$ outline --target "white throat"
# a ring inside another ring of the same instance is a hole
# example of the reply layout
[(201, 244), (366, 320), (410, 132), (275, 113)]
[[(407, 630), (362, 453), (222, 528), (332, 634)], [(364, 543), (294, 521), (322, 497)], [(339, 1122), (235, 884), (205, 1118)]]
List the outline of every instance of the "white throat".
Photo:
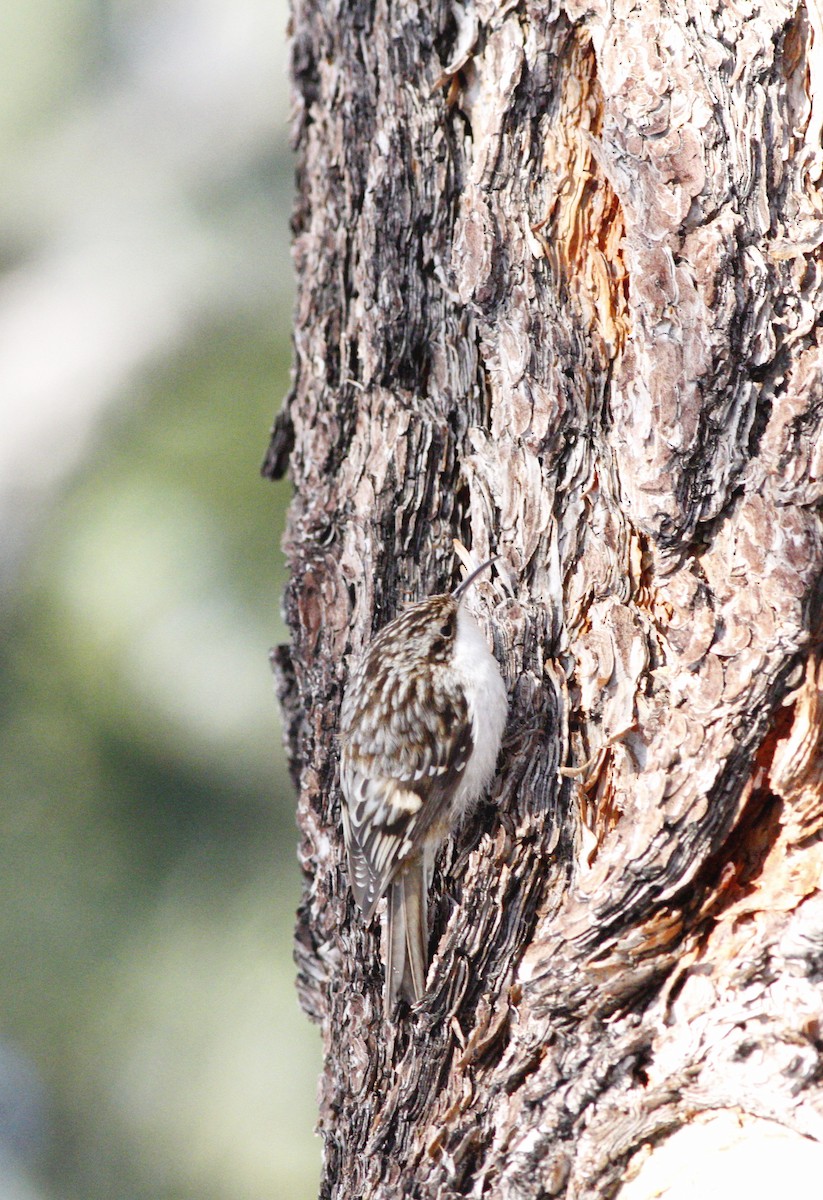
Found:
[(492, 778), (506, 721), (508, 703), (506, 690), (497, 664), (476, 621), (461, 602), (458, 611), (453, 667), (464, 687), (472, 728), (474, 748), (466, 767), (461, 787), (455, 797), (452, 810), (455, 816), (462, 815), (480, 795)]

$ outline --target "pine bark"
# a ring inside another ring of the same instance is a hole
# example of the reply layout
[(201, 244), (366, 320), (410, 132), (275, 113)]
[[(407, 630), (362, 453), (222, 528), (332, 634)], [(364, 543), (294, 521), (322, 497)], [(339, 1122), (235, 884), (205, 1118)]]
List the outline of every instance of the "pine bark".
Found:
[[(320, 1096), (324, 1197), (609, 1197), (679, 1130), (705, 1128), (731, 1112), (744, 1139), (775, 1123), (792, 1135), (823, 1141), (823, 692), (823, 264), (823, 15), (803, 3), (535, 3), (294, 0), (293, 41), (298, 192), (294, 222), (297, 298), (293, 389), (275, 427), (266, 473), (290, 469), (295, 489), (288, 527), (290, 645), (274, 653), (299, 804), (304, 894), (296, 931), (300, 998), (325, 1039)], [(350, 661), (402, 604), (456, 583), (455, 536), (480, 558), (500, 554), (499, 575), (477, 586), (471, 601), (503, 668), (512, 704), (493, 792), (443, 854), (434, 887), (427, 999), (393, 1027), (382, 1019), (379, 928), (365, 928), (347, 890), (334, 733)]]

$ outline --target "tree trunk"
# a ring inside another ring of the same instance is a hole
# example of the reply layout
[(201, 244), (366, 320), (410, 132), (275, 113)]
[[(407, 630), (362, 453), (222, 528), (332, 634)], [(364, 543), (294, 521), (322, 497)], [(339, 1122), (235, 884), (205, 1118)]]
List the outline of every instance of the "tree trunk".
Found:
[[(749, 1149), (783, 1126), (781, 1181), (789, 1189), (801, 1149), (823, 1139), (823, 752), (823, 374), (821, 370), (823, 18), (816, 3), (533, 4), (294, 0), (295, 137), (299, 155), (295, 240), (297, 282), (294, 387), (275, 428), (266, 473), (291, 468), (295, 489), (286, 543), (292, 574), (285, 604), (293, 641), (275, 653), (299, 800), (304, 896), (297, 933), (300, 1000), (324, 1033), (320, 1126), (325, 1142), (322, 1197), (607, 1197), (639, 1170), (624, 1195), (651, 1195), (647, 1172), (677, 1145), (678, 1131), (695, 1135), (670, 1171), (719, 1171), (718, 1129)], [(496, 651), (511, 695), (508, 727), (492, 793), (442, 855), (433, 890), (427, 998), (394, 1025), (382, 1019), (379, 928), (365, 926), (350, 897), (343, 854), (335, 730), (351, 660), (400, 606), (457, 582), (454, 536), (481, 558), (499, 553), (499, 573), (476, 586), (470, 602)], [(748, 1151), (734, 1177), (740, 1195), (761, 1195)]]

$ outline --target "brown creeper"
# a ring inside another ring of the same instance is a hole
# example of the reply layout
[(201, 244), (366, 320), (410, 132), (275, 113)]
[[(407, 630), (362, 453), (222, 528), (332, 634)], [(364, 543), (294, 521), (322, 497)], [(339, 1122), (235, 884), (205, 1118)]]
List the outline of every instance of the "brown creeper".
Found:
[(452, 593), (437, 594), (405, 610), (375, 636), (346, 688), (341, 714), (341, 784), (344, 797), (343, 820), (351, 889), (368, 922), (388, 889), (385, 955), (385, 1013), (388, 1018), (399, 995), (413, 1003), (423, 996), (428, 963), (427, 897), (437, 848), (491, 780), (507, 716), (507, 693), (497, 665), (476, 623), (462, 603), (467, 588), (493, 558), (472, 572)]

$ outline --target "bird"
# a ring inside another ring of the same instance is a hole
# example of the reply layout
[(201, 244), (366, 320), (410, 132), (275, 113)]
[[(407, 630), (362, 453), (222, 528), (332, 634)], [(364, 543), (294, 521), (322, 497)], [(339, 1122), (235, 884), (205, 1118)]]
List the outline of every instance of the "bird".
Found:
[(342, 819), (350, 888), (367, 924), (373, 918), (380, 899), (387, 894), (385, 950), (384, 1015), (389, 1020), (400, 997), (412, 1004), (424, 998), (428, 963), (427, 899), (437, 852), (493, 778), (507, 716), (508, 698), (500, 670), (464, 600), (469, 586), (497, 559), (491, 558), (476, 568), (451, 592), (438, 593), (405, 609), (374, 636), (352, 673), (342, 700), (340, 723), (340, 783), (343, 796)]

